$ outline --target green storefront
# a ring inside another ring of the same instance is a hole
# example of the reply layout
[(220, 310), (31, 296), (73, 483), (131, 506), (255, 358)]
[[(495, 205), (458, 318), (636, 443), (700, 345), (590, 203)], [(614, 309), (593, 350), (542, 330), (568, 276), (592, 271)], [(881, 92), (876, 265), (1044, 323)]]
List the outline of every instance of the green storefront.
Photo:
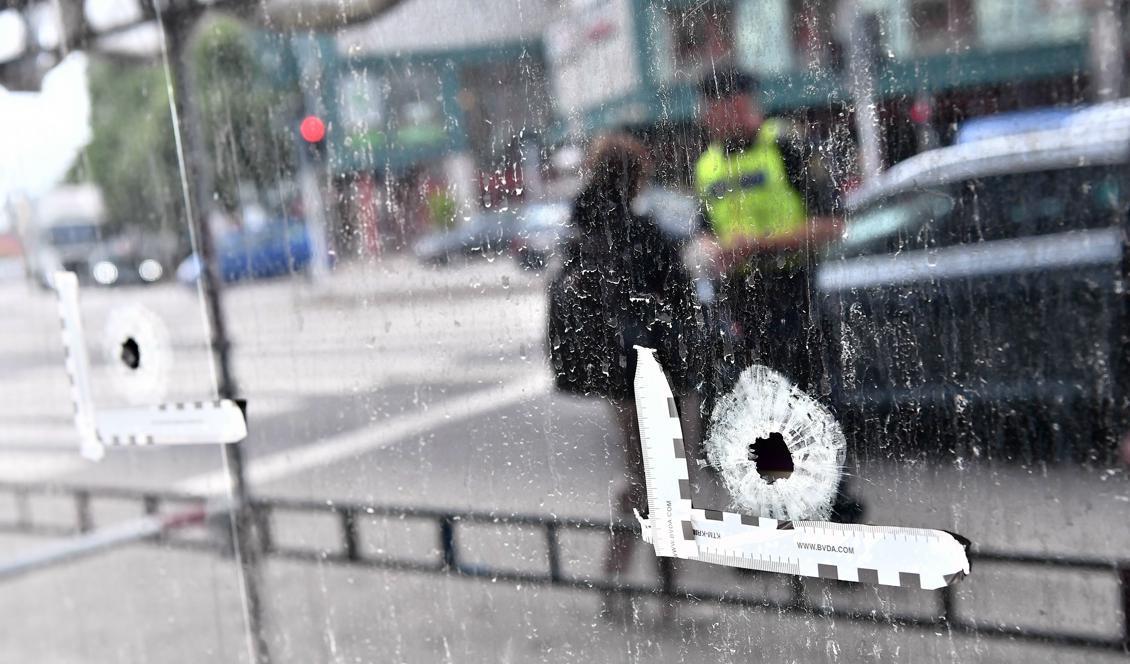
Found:
[[(586, 4), (562, 18), (547, 30), (547, 56), (556, 78), (565, 131), (582, 135), (605, 128), (679, 125), (693, 121), (696, 102), (694, 83), (711, 62), (729, 58), (764, 78), (764, 100), (770, 112), (783, 113), (805, 109), (829, 116), (846, 105), (846, 29), (834, 23), (838, 8), (849, 5), (822, 0), (715, 0), (707, 3), (689, 0), (607, 0)], [(1024, 107), (1081, 102), (1086, 94), (1088, 15), (1067, 3), (1055, 11), (1008, 0), (967, 0), (959, 3), (934, 0), (876, 0), (853, 3), (877, 23), (874, 78), (881, 108), (897, 122), (916, 99), (944, 98), (933, 120), (941, 126), (975, 115)], [(599, 66), (593, 52), (612, 57), (617, 66)], [(573, 70), (587, 74), (581, 90)], [(590, 89), (606, 90), (605, 95), (593, 96)]]

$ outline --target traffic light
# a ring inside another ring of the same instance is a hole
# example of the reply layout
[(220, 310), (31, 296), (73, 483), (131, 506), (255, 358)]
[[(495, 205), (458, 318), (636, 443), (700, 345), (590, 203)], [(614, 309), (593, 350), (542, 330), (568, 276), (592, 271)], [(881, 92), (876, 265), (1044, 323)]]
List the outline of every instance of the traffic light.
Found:
[(317, 115), (309, 114), (302, 117), (298, 124), (299, 136), (298, 147), (304, 161), (317, 167), (324, 163), (325, 157), (327, 127), (325, 121)]
[(326, 128), (324, 121), (320, 118), (314, 115), (308, 115), (301, 121), (299, 129), (301, 137), (309, 144), (317, 144), (322, 142), (325, 138)]

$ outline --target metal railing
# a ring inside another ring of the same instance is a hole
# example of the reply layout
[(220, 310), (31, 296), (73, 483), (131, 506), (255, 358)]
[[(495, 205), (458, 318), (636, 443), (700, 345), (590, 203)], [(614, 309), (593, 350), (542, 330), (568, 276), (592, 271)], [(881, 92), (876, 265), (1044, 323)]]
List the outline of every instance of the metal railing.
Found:
[[(639, 596), (652, 596), (671, 601), (710, 602), (789, 613), (943, 631), (954, 634), (1001, 638), (1063, 646), (1130, 653), (1130, 560), (1032, 555), (974, 549), (969, 556), (972, 563), (1041, 568), (1048, 572), (1084, 572), (1110, 574), (1117, 580), (1121, 613), (1121, 634), (1106, 637), (977, 620), (963, 616), (954, 587), (932, 592), (937, 602), (933, 615), (892, 614), (879, 609), (852, 610), (814, 604), (806, 596), (804, 584), (794, 577), (789, 598), (784, 600), (735, 593), (684, 589), (677, 583), (676, 566), (667, 558), (657, 558), (657, 583), (650, 585), (617, 582), (611, 579), (570, 573), (562, 562), (561, 534), (570, 531), (637, 534), (639, 528), (605, 521), (477, 511), (463, 511), (282, 498), (254, 498), (250, 505), (255, 525), (255, 543), (264, 558), (430, 573)], [(0, 497), (9, 496), (14, 513), (10, 519), (0, 502), (0, 532), (80, 538), (99, 534), (91, 507), (94, 500), (136, 501), (139, 520), (164, 516), (156, 530), (137, 529), (137, 539), (172, 547), (213, 551), (230, 550), (228, 516), (231, 508), (201, 496), (174, 492), (79, 486), (46, 486), (0, 483)], [(544, 565), (542, 571), (529, 571), (467, 562), (460, 545), (460, 527), (475, 524), (539, 529), (543, 543)], [(401, 557), (368, 552), (360, 525), (365, 521), (385, 518), (433, 524), (435, 548), (431, 556)], [(283, 514), (320, 514), (335, 520), (337, 536), (331, 546), (317, 548), (284, 543), (274, 534), (276, 520)], [(32, 506), (35, 498), (63, 498), (71, 502), (71, 523), (38, 520)], [(223, 526), (210, 528), (208, 538), (184, 538), (176, 530), (208, 520)], [(184, 518), (206, 510), (208, 519)]]

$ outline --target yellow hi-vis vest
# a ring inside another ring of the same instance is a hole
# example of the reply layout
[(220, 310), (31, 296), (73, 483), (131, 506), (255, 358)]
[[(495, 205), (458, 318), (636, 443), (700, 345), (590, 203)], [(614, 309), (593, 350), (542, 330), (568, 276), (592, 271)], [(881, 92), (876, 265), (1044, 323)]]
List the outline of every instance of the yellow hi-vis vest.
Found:
[(806, 224), (806, 208), (801, 195), (789, 182), (783, 157), (777, 145), (777, 138), (780, 130), (777, 120), (767, 120), (763, 124), (753, 145), (741, 151), (727, 154), (721, 145), (713, 144), (701, 155), (696, 164), (696, 186), (718, 240), (723, 247), (731, 246), (736, 239), (744, 237), (763, 237), (794, 232)]

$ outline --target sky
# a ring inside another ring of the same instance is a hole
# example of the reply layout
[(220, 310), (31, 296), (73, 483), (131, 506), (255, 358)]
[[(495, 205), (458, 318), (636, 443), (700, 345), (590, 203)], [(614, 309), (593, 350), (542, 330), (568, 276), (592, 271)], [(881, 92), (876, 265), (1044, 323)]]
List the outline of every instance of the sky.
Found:
[[(82, 52), (72, 52), (44, 77), (40, 92), (12, 92), (0, 86), (0, 204), (17, 194), (33, 198), (47, 191), (61, 181), (91, 137), (90, 122), (90, 102), (87, 81), (87, 58)], [(6, 221), (0, 217), (0, 232), (4, 232)]]
[[(12, 196), (26, 196), (33, 199), (51, 189), (61, 181), (91, 137), (86, 55), (73, 51), (45, 76), (40, 92), (12, 92), (0, 85), (0, 233), (7, 232), (9, 223), (5, 213), (6, 203)], [(23, 55), (29, 41), (47, 49), (55, 48), (58, 38), (57, 17), (52, 3), (44, 3), (29, 10), (26, 24), (15, 10), (0, 11), (0, 62)], [(137, 0), (83, 0), (86, 18), (96, 30), (136, 21), (141, 16)], [(118, 38), (126, 51), (140, 41), (152, 52), (152, 35), (139, 35), (128, 32)]]

